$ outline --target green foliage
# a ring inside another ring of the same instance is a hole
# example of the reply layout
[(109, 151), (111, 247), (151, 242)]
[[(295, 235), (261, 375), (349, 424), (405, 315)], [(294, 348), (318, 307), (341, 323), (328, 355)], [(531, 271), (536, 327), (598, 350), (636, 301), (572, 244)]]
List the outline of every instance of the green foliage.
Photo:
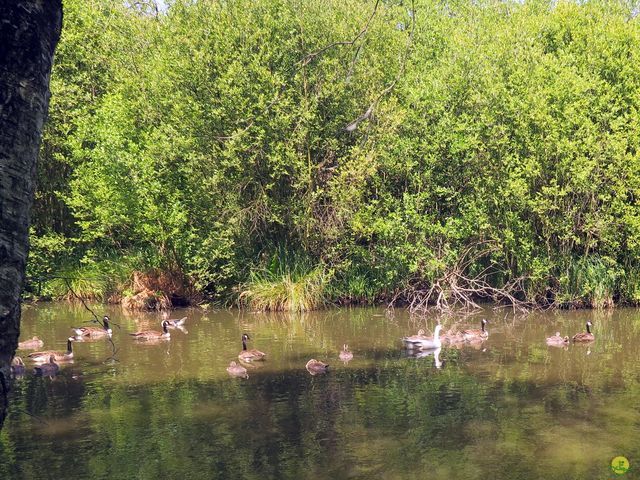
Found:
[(103, 258), (99, 260), (88, 260), (79, 265), (66, 263), (50, 278), (43, 283), (41, 295), (57, 299), (63, 299), (75, 302), (80, 297), (88, 300), (110, 302), (118, 302), (123, 294), (126, 294), (131, 285), (131, 274), (139, 263), (139, 259), (119, 255), (114, 258)]
[(326, 273), (322, 266), (314, 266), (306, 257), (279, 248), (264, 268), (252, 271), (249, 280), (240, 293), (239, 300), (254, 310), (267, 311), (295, 311), (299, 312), (317, 309), (325, 303), (327, 287), (330, 275)]
[[(330, 299), (379, 300), (416, 282), (429, 284), (450, 270), (470, 245), (488, 241), (499, 247), (466, 267), (476, 273), (493, 264), (501, 274), (490, 277), (497, 286), (524, 277), (522, 296), (534, 300), (580, 301), (594, 306), (637, 299), (640, 244), (640, 101), (640, 28), (626, 3), (607, 0), (447, 3), (419, 0), (410, 8), (398, 2), (381, 2), (372, 18), (373, 3), (362, 0), (300, 2), (296, 0), (177, 1), (158, 16), (140, 11), (114, 0), (68, 1), (65, 5), (65, 28), (53, 71), (51, 117), (43, 143), (42, 178), (36, 200), (36, 231), (45, 238), (53, 232), (66, 236), (76, 258), (93, 261), (119, 250), (144, 252), (146, 268), (179, 269), (202, 291), (217, 300), (236, 296), (238, 284), (263, 285), (261, 296), (279, 299), (299, 281), (250, 272), (266, 245), (291, 245), (315, 261), (305, 282), (318, 290), (324, 272), (332, 271)], [(344, 128), (374, 105), (373, 114), (350, 133)], [(39, 259), (54, 268), (57, 258)], [(606, 275), (597, 286), (593, 275)]]
[(615, 263), (602, 258), (588, 257), (574, 261), (569, 264), (566, 274), (560, 277), (560, 289), (558, 296), (559, 303), (572, 306), (579, 306), (584, 305), (595, 308), (599, 308), (612, 306), (620, 273), (616, 268)]

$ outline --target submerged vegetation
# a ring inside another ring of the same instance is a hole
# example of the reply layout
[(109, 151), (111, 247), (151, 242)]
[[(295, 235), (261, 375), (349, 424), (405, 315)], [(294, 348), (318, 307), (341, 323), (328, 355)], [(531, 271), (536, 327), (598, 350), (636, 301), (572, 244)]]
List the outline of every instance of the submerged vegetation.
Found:
[[(80, 295), (107, 301), (125, 301), (138, 308), (159, 308), (206, 299), (226, 303), (240, 302), (256, 309), (311, 309), (327, 303), (407, 302), (415, 307), (467, 305), (481, 298), (541, 305), (599, 307), (640, 302), (640, 21), (632, 4), (620, 1), (363, 1), (234, 0), (172, 1), (164, 12), (155, 10), (152, 2), (65, 1), (65, 24), (52, 75), (50, 116), (42, 144), (29, 276), (45, 295), (60, 297), (68, 293), (58, 277), (72, 278)], [(294, 260), (273, 267), (283, 248)]]

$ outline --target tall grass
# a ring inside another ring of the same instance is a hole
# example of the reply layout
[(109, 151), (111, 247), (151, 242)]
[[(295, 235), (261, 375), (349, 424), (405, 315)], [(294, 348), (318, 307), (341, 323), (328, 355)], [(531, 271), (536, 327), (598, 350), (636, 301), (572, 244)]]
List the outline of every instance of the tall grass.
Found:
[(361, 305), (374, 304), (385, 297), (385, 289), (381, 286), (382, 282), (376, 277), (375, 273), (365, 268), (352, 268), (347, 270), (344, 274), (338, 275), (333, 280), (328, 292), (329, 297), (337, 302), (344, 304), (357, 304)]
[(640, 268), (634, 267), (628, 267), (625, 271), (625, 273), (620, 280), (620, 297), (626, 302), (632, 305), (640, 305)]
[(557, 297), (558, 303), (563, 306), (570, 307), (609, 308), (614, 306), (614, 297), (616, 293), (620, 274), (618, 270), (603, 258), (595, 256), (570, 261), (565, 273), (560, 280), (560, 291)]
[(302, 255), (285, 251), (281, 248), (272, 256), (267, 264), (258, 270), (251, 273), (248, 282), (242, 286), (239, 298), (241, 304), (255, 310), (264, 311), (295, 311), (299, 312), (317, 309), (326, 304), (326, 294), (330, 276), (321, 265), (314, 265), (309, 259)]
[(42, 293), (55, 299), (63, 299), (73, 301), (79, 297), (85, 300), (109, 302), (119, 302), (122, 292), (128, 288), (131, 276), (131, 266), (122, 261), (114, 261), (104, 260), (97, 262), (93, 262), (77, 266), (67, 266), (57, 273), (55, 277), (47, 281), (44, 285)]

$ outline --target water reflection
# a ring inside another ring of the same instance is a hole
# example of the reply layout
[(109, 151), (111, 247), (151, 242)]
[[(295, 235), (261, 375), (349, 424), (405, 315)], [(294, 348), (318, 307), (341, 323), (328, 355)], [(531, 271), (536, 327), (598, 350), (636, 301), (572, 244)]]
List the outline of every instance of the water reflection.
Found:
[[(484, 312), (476, 317), (443, 319), (443, 331), (478, 328), (483, 315), (490, 321), (491, 336), (478, 345), (467, 343), (416, 352), (417, 359), (406, 355), (400, 339), (421, 329), (435, 331), (434, 318), (409, 318), (404, 312), (361, 309), (311, 313), (303, 315), (269, 315), (222, 311), (210, 314), (188, 310), (174, 317), (188, 316), (189, 335), (171, 329), (171, 339), (163, 342), (138, 342), (126, 335), (146, 324), (157, 328), (163, 318), (154, 314), (127, 316), (114, 309), (106, 312), (122, 329), (114, 328), (115, 360), (109, 340), (74, 343), (74, 364), (63, 365), (55, 378), (36, 378), (30, 373), (16, 380), (9, 416), (0, 435), (0, 478), (24, 479), (72, 476), (76, 478), (294, 478), (325, 479), (360, 478), (510, 479), (517, 478), (608, 478), (611, 458), (622, 454), (637, 464), (640, 459), (640, 347), (639, 311), (536, 313), (524, 319)], [(62, 350), (72, 327), (87, 320), (83, 311), (66, 305), (45, 305), (25, 310), (21, 339), (39, 335), (48, 350)], [(546, 338), (557, 332), (582, 331), (587, 320), (594, 324), (595, 342), (581, 346), (572, 344), (560, 349), (547, 346)], [(265, 362), (240, 365), (237, 357), (243, 332), (269, 356)], [(305, 367), (310, 357), (333, 364), (325, 375), (310, 375)], [(232, 378), (227, 370), (232, 361), (246, 369), (248, 378)], [(346, 342), (356, 354), (347, 364), (338, 360)]]

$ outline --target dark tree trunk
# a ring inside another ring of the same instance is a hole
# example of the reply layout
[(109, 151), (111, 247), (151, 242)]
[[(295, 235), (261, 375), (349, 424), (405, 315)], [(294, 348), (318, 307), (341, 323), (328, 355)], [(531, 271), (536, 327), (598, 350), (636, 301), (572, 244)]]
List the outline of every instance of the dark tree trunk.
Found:
[(55, 47), (60, 35), (62, 19), (62, 0), (0, 0), (0, 429), (6, 412), (6, 396), (9, 386), (9, 367), (16, 348), (19, 334), (20, 310), (19, 298), (23, 287), (28, 246), (29, 212), (33, 197), (36, 163), (43, 124), (47, 114), (49, 97), (49, 81)]

